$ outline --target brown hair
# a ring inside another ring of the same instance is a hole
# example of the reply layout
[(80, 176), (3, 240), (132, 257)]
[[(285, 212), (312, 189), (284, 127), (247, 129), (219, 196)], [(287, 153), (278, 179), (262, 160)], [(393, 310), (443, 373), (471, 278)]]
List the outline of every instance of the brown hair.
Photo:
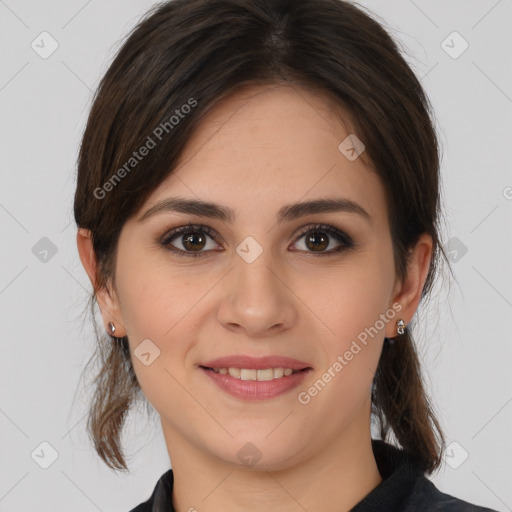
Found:
[[(91, 230), (97, 263), (97, 288), (113, 284), (117, 242), (123, 224), (139, 211), (146, 199), (172, 171), (187, 140), (207, 112), (221, 99), (248, 85), (288, 84), (315, 88), (348, 113), (353, 132), (365, 145), (369, 168), (379, 176), (386, 194), (396, 273), (400, 279), (406, 275), (409, 253), (421, 234), (428, 233), (433, 237), (433, 255), (421, 298), (428, 297), (441, 260), (448, 261), (440, 243), (439, 228), (440, 215), (439, 146), (433, 122), (434, 112), (421, 85), (385, 28), (361, 8), (342, 0), (176, 0), (154, 6), (130, 33), (100, 83), (91, 108), (79, 153), (74, 213), (77, 226)], [(372, 413), (378, 420), (383, 441), (394, 435), (399, 444), (413, 455), (424, 471), (431, 472), (440, 467), (444, 438), (425, 391), (420, 364), (412, 337), (408, 328), (395, 344), (385, 341), (372, 389)], [(133, 369), (127, 337), (111, 339), (97, 330), (99, 370), (86, 428), (100, 457), (110, 468), (128, 471), (119, 441), (127, 413), (143, 395)], [(157, 144), (140, 160), (133, 159), (134, 152), (150, 139), (156, 142), (157, 132), (166, 143)], [(89, 301), (94, 319), (94, 293)]]

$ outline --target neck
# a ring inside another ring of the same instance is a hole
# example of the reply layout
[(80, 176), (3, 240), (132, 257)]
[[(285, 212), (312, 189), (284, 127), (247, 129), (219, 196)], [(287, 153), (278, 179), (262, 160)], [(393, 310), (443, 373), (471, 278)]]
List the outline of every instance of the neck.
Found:
[(271, 467), (263, 469), (257, 465), (250, 467), (230, 463), (199, 450), (196, 446), (191, 444), (168, 425), (162, 422), (164, 433), (172, 464), (174, 477), (173, 504), (176, 512), (194, 512), (205, 510), (212, 512), (250, 512), (268, 509), (277, 512), (289, 512), (293, 510), (321, 510), (325, 512), (349, 511), (382, 481), (372, 450), (369, 421), (366, 429), (357, 424), (327, 445), (324, 450), (307, 459), (298, 459), (294, 465), (285, 465), (276, 470)]

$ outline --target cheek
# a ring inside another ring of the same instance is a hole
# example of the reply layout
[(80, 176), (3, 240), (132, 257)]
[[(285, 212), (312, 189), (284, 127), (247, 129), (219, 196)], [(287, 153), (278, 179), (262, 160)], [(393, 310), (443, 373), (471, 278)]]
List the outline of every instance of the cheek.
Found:
[[(380, 355), (386, 322), (393, 321), (394, 310), (389, 311), (388, 301), (390, 284), (382, 273), (381, 264), (368, 258), (365, 263), (343, 268), (335, 269), (326, 277), (316, 279), (316, 293), (309, 297), (308, 305), (317, 318), (321, 319), (325, 336), (322, 343), (325, 354), (324, 369), (331, 368), (331, 373), (344, 374), (343, 385), (355, 384), (358, 379), (367, 382), (371, 382), (373, 373), (377, 366)], [(333, 368), (338, 361), (343, 367), (341, 371), (339, 364)], [(341, 385), (340, 378), (337, 383)]]
[(208, 292), (215, 282), (215, 276), (203, 271), (200, 276), (197, 272), (184, 271), (174, 268), (168, 263), (162, 264), (161, 259), (147, 257), (147, 260), (137, 259), (127, 260), (119, 264), (118, 271), (122, 313), (128, 333), (135, 339), (149, 338), (161, 343), (165, 340), (173, 337), (173, 332), (179, 332), (188, 321), (188, 317), (200, 309), (200, 301)]
[(386, 274), (380, 263), (374, 259), (364, 257), (350, 265), (342, 266), (318, 273), (311, 281), (315, 283), (314, 290), (310, 286), (310, 291), (307, 296), (308, 305), (317, 316), (323, 320), (333, 333), (335, 337), (341, 341), (348, 341), (365, 329), (375, 324), (379, 317), (388, 308), (389, 293), (391, 282), (386, 278)]
[(118, 278), (122, 313), (128, 335), (134, 370), (145, 396), (157, 411), (174, 411), (176, 414), (185, 407), (190, 411), (191, 405), (180, 383), (186, 381), (185, 359), (193, 340), (197, 339), (196, 331), (198, 325), (197, 318), (201, 298), (208, 290), (208, 279), (185, 280), (178, 275), (149, 262), (138, 266), (133, 262), (123, 262), (119, 267)]
[[(208, 313), (212, 308), (212, 304), (208, 302), (209, 292), (220, 278), (212, 272), (191, 272), (177, 269), (167, 262), (162, 263), (161, 259), (146, 257), (147, 259), (133, 257), (130, 259), (120, 260), (116, 269), (122, 315), (128, 335), (134, 369), (141, 386), (149, 401), (157, 408), (162, 388), (172, 391), (175, 396), (180, 395), (180, 388), (176, 381), (172, 379), (171, 374), (180, 382), (184, 381), (194, 354), (191, 350), (200, 338), (200, 330), (204, 328)], [(148, 353), (151, 364), (146, 366), (143, 358), (138, 357), (141, 352)]]

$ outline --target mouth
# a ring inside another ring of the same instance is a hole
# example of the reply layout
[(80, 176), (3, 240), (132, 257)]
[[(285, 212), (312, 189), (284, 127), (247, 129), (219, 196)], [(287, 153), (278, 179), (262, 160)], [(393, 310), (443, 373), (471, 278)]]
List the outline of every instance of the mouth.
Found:
[(303, 383), (309, 373), (314, 369), (310, 367), (295, 369), (288, 367), (279, 367), (241, 368), (234, 366), (220, 366), (220, 367), (200, 365), (198, 369), (221, 391), (239, 400), (248, 401), (259, 401), (273, 399), (292, 391)]
[(238, 399), (245, 400), (262, 400), (271, 399), (290, 392), (304, 382), (308, 373), (313, 371), (313, 367), (309, 363), (285, 356), (279, 355), (252, 356), (252, 355), (238, 353), (208, 361), (203, 361), (198, 365), (198, 369), (221, 390)]
[(199, 366), (204, 369), (222, 375), (228, 375), (236, 379), (247, 381), (268, 381), (285, 378), (297, 373), (305, 372), (313, 368), (309, 367), (300, 369), (296, 369), (281, 367), (259, 369), (249, 368), (227, 367), (219, 367), (215, 368), (213, 367)]

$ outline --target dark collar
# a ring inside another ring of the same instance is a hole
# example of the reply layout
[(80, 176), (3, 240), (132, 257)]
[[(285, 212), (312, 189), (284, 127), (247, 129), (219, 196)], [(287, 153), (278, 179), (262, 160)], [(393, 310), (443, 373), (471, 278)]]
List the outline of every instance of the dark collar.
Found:
[(423, 472), (407, 452), (383, 441), (372, 439), (372, 448), (379, 472), (382, 478), (382, 482), (361, 500), (356, 506), (352, 508), (350, 512), (394, 512), (400, 510), (410, 497), (419, 482), (427, 482)]

